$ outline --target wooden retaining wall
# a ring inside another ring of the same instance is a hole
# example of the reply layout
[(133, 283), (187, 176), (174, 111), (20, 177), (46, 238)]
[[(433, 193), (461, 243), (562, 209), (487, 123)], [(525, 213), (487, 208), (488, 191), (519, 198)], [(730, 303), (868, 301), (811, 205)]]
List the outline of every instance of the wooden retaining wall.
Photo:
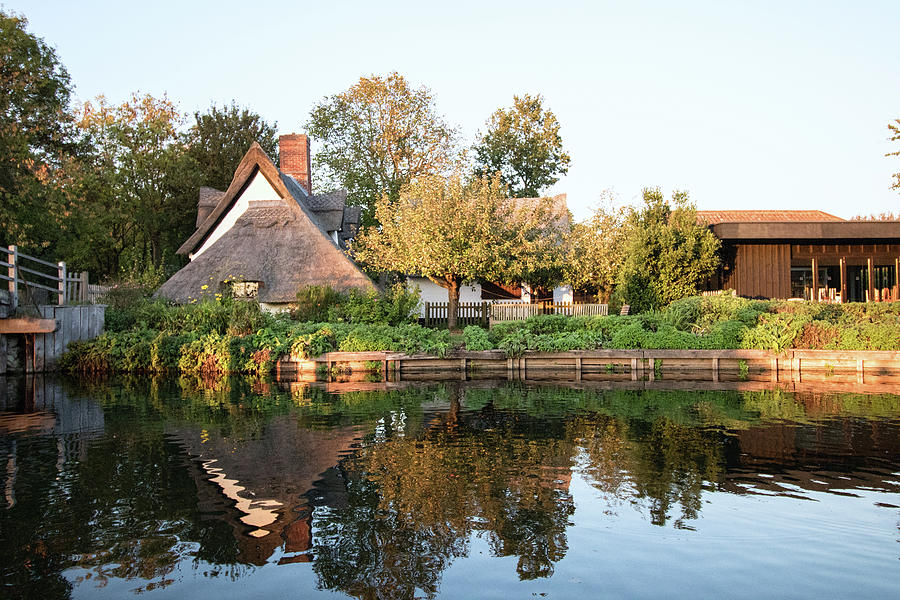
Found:
[(507, 358), (501, 351), (465, 352), (446, 358), (388, 352), (328, 353), (314, 359), (284, 358), (277, 363), (277, 376), (284, 377), (317, 373), (328, 378), (341, 373), (361, 371), (379, 373), (388, 381), (401, 381), (408, 376), (419, 379), (490, 379), (596, 381), (699, 381), (722, 382), (757, 381), (802, 383), (805, 378), (851, 384), (900, 383), (900, 352), (801, 350), (789, 350), (779, 354), (762, 350), (602, 350), (549, 353), (530, 352), (519, 358)]
[(16, 354), (21, 354), (25, 362), (16, 370), (27, 373), (38, 373), (57, 370), (59, 359), (66, 350), (70, 342), (95, 338), (101, 334), (104, 327), (106, 305), (86, 305), (66, 306), (44, 305), (39, 307), (41, 318), (55, 325), (52, 331), (44, 333), (37, 331), (0, 334), (0, 376), (7, 373), (8, 355), (16, 345)]

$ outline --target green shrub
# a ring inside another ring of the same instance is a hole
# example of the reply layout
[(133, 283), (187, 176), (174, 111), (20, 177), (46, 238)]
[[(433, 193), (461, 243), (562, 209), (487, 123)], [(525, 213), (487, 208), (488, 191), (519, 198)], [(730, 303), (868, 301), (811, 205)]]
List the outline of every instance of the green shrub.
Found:
[(474, 325), (466, 326), (463, 332), (466, 350), (476, 351), (480, 351), (492, 349), (493, 345), (490, 340), (488, 333), (481, 327)]
[(497, 347), (504, 352), (507, 357), (521, 357), (529, 348), (529, 344), (531, 335), (523, 328), (516, 328), (511, 330), (498, 341)]
[(337, 311), (329, 316), (330, 321), (343, 320), (353, 323), (385, 323), (391, 325), (414, 322), (418, 319), (417, 309), (420, 301), (419, 289), (409, 290), (402, 284), (398, 283), (385, 292), (351, 290), (347, 295)]
[(329, 312), (335, 310), (345, 299), (344, 295), (329, 286), (321, 286), (315, 285), (301, 287), (297, 294), (297, 302), (291, 313), (291, 317), (297, 321), (312, 322), (324, 322), (329, 320)]
[(193, 340), (181, 347), (178, 368), (182, 373), (209, 376), (223, 375), (230, 372), (231, 362), (230, 346), (231, 336), (223, 335), (216, 333), (211, 333)]
[(691, 331), (696, 325), (700, 319), (703, 298), (695, 296), (681, 299), (673, 302), (669, 305), (665, 311), (664, 316), (665, 321), (677, 329), (684, 331)]
[(364, 291), (353, 289), (346, 293), (338, 292), (328, 286), (310, 286), (302, 288), (298, 294), (297, 306), (292, 310), (291, 315), (294, 320), (312, 322), (340, 322), (397, 325), (416, 321), (419, 302), (419, 290), (409, 290), (399, 282), (383, 293), (373, 290)]
[(768, 314), (760, 315), (758, 323), (755, 327), (748, 330), (745, 334), (742, 341), (742, 347), (769, 350), (780, 352), (790, 347), (805, 325), (811, 320), (808, 314), (786, 313)]
[(647, 332), (645, 331), (638, 320), (634, 320), (630, 322), (624, 323), (617, 327), (612, 327), (610, 333), (610, 340), (608, 344), (609, 348), (626, 349), (637, 349), (645, 347), (645, 336)]

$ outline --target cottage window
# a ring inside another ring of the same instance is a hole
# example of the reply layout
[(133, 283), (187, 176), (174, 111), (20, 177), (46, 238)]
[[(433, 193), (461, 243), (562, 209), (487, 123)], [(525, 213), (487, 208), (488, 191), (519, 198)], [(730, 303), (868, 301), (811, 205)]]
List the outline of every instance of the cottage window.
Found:
[(256, 281), (235, 281), (230, 283), (232, 295), (235, 299), (257, 299), (260, 282)]

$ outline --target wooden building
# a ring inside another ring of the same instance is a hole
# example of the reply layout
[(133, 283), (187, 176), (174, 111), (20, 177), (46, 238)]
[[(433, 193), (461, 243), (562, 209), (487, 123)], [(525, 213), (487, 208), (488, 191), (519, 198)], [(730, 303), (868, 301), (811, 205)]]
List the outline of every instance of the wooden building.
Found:
[(698, 217), (706, 222), (721, 241), (723, 263), (718, 272), (707, 284), (707, 289), (734, 289), (739, 296), (766, 298), (800, 298), (810, 300), (837, 302), (893, 301), (900, 299), (900, 221), (848, 221), (821, 211), (761, 211), (698, 211)]

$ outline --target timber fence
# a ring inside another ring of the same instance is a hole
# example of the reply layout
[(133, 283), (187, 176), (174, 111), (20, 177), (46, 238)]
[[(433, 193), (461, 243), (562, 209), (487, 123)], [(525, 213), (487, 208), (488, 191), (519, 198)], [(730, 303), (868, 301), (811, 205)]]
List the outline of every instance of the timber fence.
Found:
[[(483, 302), (458, 303), (457, 319), (459, 326), (476, 325), (488, 327), (496, 323), (523, 320), (535, 315), (552, 314), (571, 316), (596, 316), (608, 314), (608, 304), (582, 304), (545, 302), (535, 303), (505, 302)], [(426, 326), (446, 326), (449, 312), (449, 302), (424, 302), (424, 322)]]
[(55, 263), (34, 257), (19, 251), (16, 245), (11, 245), (5, 248), (0, 246), (0, 280), (5, 281), (14, 305), (18, 303), (19, 294), (26, 291), (46, 294), (49, 303), (61, 306), (74, 303), (96, 303), (107, 290), (105, 286), (92, 285), (88, 283), (88, 272), (68, 272), (65, 261)]

